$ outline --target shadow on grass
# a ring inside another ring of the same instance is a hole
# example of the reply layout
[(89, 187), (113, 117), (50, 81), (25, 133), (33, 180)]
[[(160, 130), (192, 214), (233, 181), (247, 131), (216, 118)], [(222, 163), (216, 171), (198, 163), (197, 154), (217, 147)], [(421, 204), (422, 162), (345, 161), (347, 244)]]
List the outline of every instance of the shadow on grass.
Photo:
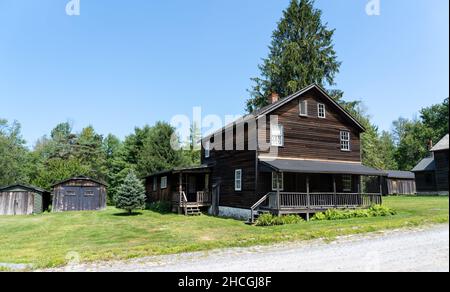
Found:
[(117, 213), (113, 214), (114, 216), (123, 217), (131, 217), (140, 216), (144, 214), (141, 212), (131, 212), (133, 213), (125, 212), (120, 212), (122, 213)]

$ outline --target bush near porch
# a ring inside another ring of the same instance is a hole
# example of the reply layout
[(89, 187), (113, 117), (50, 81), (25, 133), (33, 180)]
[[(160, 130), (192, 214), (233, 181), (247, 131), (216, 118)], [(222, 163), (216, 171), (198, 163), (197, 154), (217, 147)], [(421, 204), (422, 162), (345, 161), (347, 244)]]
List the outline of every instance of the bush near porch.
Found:
[(303, 224), (295, 224), (262, 228), (245, 225), (242, 221), (207, 216), (189, 217), (144, 210), (139, 216), (119, 216), (123, 212), (112, 207), (100, 212), (74, 212), (45, 214), (33, 216), (0, 217), (0, 263), (33, 264), (35, 268), (50, 267), (67, 264), (67, 254), (79, 253), (81, 261), (91, 261), (133, 258), (146, 256), (206, 250), (218, 248), (264, 245), (287, 241), (308, 240), (320, 238), (331, 240), (338, 236), (371, 232), (381, 230), (420, 226), (425, 224), (448, 223), (449, 207), (448, 197), (389, 197), (384, 200), (385, 205), (398, 211), (398, 215), (389, 217), (359, 218), (334, 221), (316, 221)]

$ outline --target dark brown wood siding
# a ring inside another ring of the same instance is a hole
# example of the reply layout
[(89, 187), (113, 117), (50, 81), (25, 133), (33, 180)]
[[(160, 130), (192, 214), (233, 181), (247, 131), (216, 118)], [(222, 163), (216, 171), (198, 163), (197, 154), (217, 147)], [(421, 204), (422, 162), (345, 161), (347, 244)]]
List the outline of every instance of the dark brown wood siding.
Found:
[(448, 170), (449, 172), (449, 152), (450, 151), (447, 150), (443, 151), (439, 151), (434, 154), (436, 166), (436, 187), (437, 191), (442, 192), (449, 191)]
[(430, 192), (433, 193), (437, 191), (436, 184), (436, 179), (434, 170), (429, 172), (419, 172), (415, 173), (416, 179), (416, 184), (417, 192), (422, 193)]
[[(318, 94), (309, 93), (294, 100), (274, 111), (271, 115), (275, 115), (279, 117), (279, 122), (284, 128), (284, 146), (278, 148), (278, 157), (291, 158), (299, 158), (340, 161), (361, 162), (360, 147), (360, 130), (351, 122), (332, 104), (328, 101), (324, 99)], [(349, 131), (351, 134), (351, 151), (341, 151), (340, 140), (340, 131)], [(308, 117), (300, 116), (299, 105), (299, 100), (306, 100), (308, 107)], [(326, 119), (318, 118), (318, 103), (324, 103), (326, 107)], [(267, 123), (266, 130), (267, 143), (270, 143), (270, 117), (267, 117), (266, 122)], [(269, 151), (261, 151), (262, 155)]]
[[(171, 202), (172, 200), (173, 193), (177, 191), (176, 188), (178, 184), (178, 176), (174, 175), (171, 173), (166, 173), (148, 177), (146, 179), (146, 184), (145, 182), (147, 198), (149, 202), (155, 202), (162, 201)], [(161, 188), (161, 180), (163, 177), (167, 177), (167, 188)], [(154, 180), (156, 177), (156, 185), (154, 189)]]

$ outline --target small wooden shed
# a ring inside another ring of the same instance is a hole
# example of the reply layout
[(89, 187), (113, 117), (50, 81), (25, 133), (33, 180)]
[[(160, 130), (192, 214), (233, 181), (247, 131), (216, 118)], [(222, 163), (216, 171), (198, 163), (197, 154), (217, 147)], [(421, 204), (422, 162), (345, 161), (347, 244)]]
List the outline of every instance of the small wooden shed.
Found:
[(107, 185), (103, 182), (84, 176), (79, 176), (62, 181), (53, 185), (53, 212), (78, 211), (101, 210), (106, 208), (107, 189)]
[(48, 208), (50, 201), (50, 192), (36, 187), (23, 184), (16, 184), (1, 188), (0, 189), (0, 215), (24, 215), (39, 214)]
[(413, 172), (405, 171), (397, 171), (387, 170), (387, 176), (383, 178), (383, 195), (414, 195), (416, 192), (416, 186), (415, 175)]

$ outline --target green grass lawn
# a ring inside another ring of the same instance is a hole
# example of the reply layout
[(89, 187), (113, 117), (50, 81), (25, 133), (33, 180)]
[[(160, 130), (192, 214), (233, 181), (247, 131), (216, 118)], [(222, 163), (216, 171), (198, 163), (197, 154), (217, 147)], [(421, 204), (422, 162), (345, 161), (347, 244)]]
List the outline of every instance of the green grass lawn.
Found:
[(283, 241), (306, 240), (321, 238), (331, 240), (337, 236), (438, 223), (447, 223), (449, 218), (449, 197), (390, 197), (385, 199), (385, 204), (397, 210), (399, 214), (392, 217), (366, 218), (337, 221), (315, 222), (273, 227), (262, 227), (248, 226), (239, 221), (206, 216), (188, 217), (172, 214), (166, 215), (144, 210), (141, 215), (128, 217), (117, 215), (122, 212), (112, 208), (99, 212), (83, 212), (46, 214), (34, 216), (0, 217), (0, 263), (31, 264), (36, 268), (50, 267), (64, 265), (67, 261), (66, 257), (68, 253), (75, 252), (79, 254), (82, 261), (121, 259), (155, 255), (205, 250), (216, 248), (249, 246), (274, 243)]

